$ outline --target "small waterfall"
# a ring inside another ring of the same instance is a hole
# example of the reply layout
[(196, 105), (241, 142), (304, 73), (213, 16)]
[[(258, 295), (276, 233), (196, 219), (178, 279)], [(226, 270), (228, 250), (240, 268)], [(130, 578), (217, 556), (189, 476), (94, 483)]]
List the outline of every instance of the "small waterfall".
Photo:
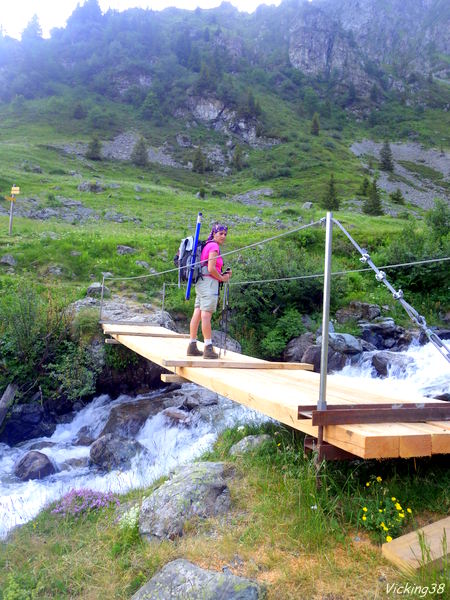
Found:
[[(52, 437), (32, 439), (12, 448), (5, 444), (0, 444), (0, 539), (4, 538), (11, 529), (32, 519), (48, 504), (60, 498), (72, 489), (89, 488), (97, 491), (123, 493), (134, 488), (145, 487), (178, 465), (189, 463), (211, 448), (220, 432), (229, 427), (242, 423), (266, 421), (266, 417), (218, 395), (218, 404), (203, 406), (193, 412), (189, 427), (177, 426), (161, 413), (149, 418), (139, 432), (136, 438), (148, 451), (144, 458), (135, 457), (128, 469), (115, 470), (105, 473), (88, 464), (90, 447), (76, 444), (78, 434), (81, 429), (88, 429), (93, 438), (97, 437), (106, 423), (113, 408), (122, 404), (137, 402), (150, 395), (133, 397), (123, 395), (112, 401), (106, 394), (98, 397), (76, 415), (70, 423), (58, 425)], [(37, 449), (47, 455), (57, 466), (60, 471), (42, 480), (32, 480), (22, 483), (14, 474), (14, 465), (26, 452), (33, 449)], [(182, 389), (188, 394), (194, 392), (197, 396), (211, 393), (192, 384), (185, 384)], [(156, 392), (150, 396), (157, 399), (161, 392)]]

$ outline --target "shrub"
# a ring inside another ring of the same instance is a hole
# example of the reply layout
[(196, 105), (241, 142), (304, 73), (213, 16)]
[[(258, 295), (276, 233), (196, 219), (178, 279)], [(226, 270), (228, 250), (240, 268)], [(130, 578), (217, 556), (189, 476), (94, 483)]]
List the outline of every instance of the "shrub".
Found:
[(288, 308), (285, 312), (275, 323), (273, 328), (269, 329), (261, 342), (261, 347), (265, 353), (269, 358), (280, 356), (288, 341), (295, 337), (300, 335), (306, 331), (302, 321), (302, 316), (295, 308)]

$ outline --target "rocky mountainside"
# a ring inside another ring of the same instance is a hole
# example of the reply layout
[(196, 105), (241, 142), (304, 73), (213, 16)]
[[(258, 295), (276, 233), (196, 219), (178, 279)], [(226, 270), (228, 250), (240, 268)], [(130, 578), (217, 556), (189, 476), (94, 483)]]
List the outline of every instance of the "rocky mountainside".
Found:
[(341, 0), (317, 0), (311, 4), (299, 6), (297, 17), (291, 28), (289, 42), (289, 58), (294, 67), (310, 75), (336, 79), (348, 85), (354, 85), (358, 93), (366, 95), (374, 84), (380, 83), (386, 88), (395, 86), (399, 89), (405, 89), (407, 84), (415, 84), (423, 77), (434, 77), (450, 81), (450, 70), (448, 59), (450, 52), (450, 5), (442, 0)]
[[(50, 40), (43, 40), (38, 22), (30, 23), (19, 42), (0, 34), (0, 100), (9, 102), (19, 95), (29, 98), (55, 95), (59, 84), (81, 87), (140, 109), (145, 118), (159, 120), (162, 114), (176, 116), (178, 110), (192, 110), (190, 97), (208, 94), (217, 97), (225, 120), (229, 110), (245, 105), (243, 89), (258, 82), (271, 93), (286, 95), (286, 88), (312, 86), (319, 96), (339, 103), (345, 108), (357, 102), (377, 104), (384, 101), (387, 93), (392, 90), (414, 102), (431, 103), (422, 93), (431, 85), (450, 81), (450, 4), (443, 0), (286, 0), (278, 6), (261, 6), (252, 14), (241, 13), (226, 1), (216, 9), (190, 11), (170, 9), (160, 12), (137, 9), (102, 12), (97, 0), (86, 0), (69, 18), (65, 29), (54, 29)], [(441, 109), (445, 96), (445, 88), (438, 93)], [(288, 74), (290, 69), (298, 72), (298, 77)]]

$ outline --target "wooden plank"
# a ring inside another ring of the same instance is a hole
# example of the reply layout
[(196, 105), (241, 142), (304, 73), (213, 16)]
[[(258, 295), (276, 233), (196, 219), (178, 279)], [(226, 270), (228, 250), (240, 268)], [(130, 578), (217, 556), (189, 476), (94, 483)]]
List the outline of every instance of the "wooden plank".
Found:
[(190, 380), (175, 374), (170, 373), (172, 374), (161, 374), (161, 381), (165, 382), (166, 383), (190, 383)]
[(168, 367), (197, 368), (244, 369), (256, 369), (301, 370), (313, 370), (314, 365), (306, 363), (293, 363), (271, 362), (266, 362), (228, 361), (217, 359), (202, 359), (198, 360), (178, 359), (162, 359), (162, 366)]
[(164, 338), (181, 338), (185, 339), (190, 338), (189, 334), (168, 333), (150, 332), (127, 331), (115, 330), (107, 330), (106, 333), (110, 335), (132, 336)]
[[(410, 573), (425, 564), (439, 568), (443, 566), (444, 562), (450, 555), (450, 517), (441, 520), (415, 531), (402, 536), (382, 545), (382, 555), (388, 560), (393, 563), (402, 570)], [(427, 562), (427, 557), (422, 557), (422, 552), (419, 540), (419, 533), (423, 538), (424, 542), (429, 551), (429, 559)], [(443, 544), (444, 534), (448, 543), (445, 549)]]

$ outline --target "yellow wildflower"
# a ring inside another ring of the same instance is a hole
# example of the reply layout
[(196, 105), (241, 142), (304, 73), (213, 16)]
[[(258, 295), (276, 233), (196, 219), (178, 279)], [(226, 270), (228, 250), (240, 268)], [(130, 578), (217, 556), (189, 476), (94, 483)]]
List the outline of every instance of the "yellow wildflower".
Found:
[(364, 515), (363, 514), (362, 520), (365, 521), (366, 521), (367, 517)]
[(366, 512), (368, 511), (367, 507), (363, 507), (363, 509), (361, 509), (365, 512)]
[(395, 505), (395, 508), (399, 511), (403, 510), (402, 509), (401, 505), (397, 502)]
[(391, 498), (392, 502), (395, 502), (397, 500), (395, 499), (397, 498), (393, 497)]
[(386, 540), (388, 543), (392, 541), (392, 537), (388, 535), (387, 537), (386, 535)]
[(402, 518), (406, 517), (405, 516), (404, 512), (400, 513), (399, 512), (399, 516)]
[(382, 478), (379, 476), (378, 475), (376, 479), (377, 481), (378, 482), (382, 482)]
[(383, 512), (382, 509), (378, 509), (380, 514), (381, 513)]
[(412, 514), (412, 510), (409, 508), (407, 508), (407, 512), (410, 514)]
[(372, 484), (370, 482), (366, 482), (366, 487), (368, 487)]

